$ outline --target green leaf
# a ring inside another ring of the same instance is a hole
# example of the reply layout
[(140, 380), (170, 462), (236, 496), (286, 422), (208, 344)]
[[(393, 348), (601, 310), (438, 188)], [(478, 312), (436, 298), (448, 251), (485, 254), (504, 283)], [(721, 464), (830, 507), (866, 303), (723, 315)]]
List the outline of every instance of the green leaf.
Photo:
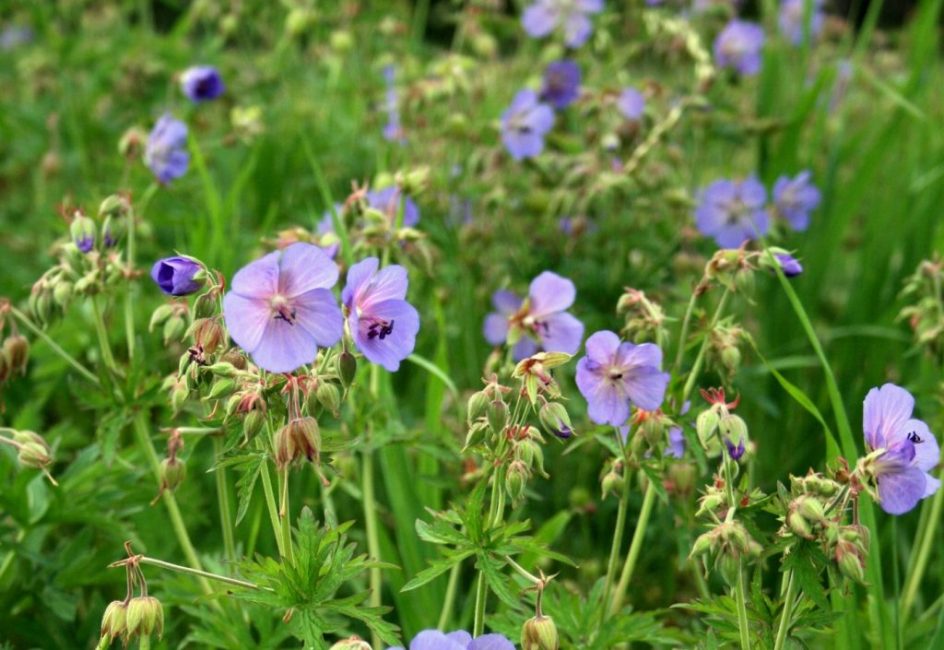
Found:
[(452, 554), (444, 558), (438, 559), (431, 562), (430, 566), (420, 572), (409, 581), (401, 588), (401, 592), (405, 592), (410, 591), (426, 584), (448, 571), (455, 565), (463, 561), (474, 554), (475, 550), (468, 550)]

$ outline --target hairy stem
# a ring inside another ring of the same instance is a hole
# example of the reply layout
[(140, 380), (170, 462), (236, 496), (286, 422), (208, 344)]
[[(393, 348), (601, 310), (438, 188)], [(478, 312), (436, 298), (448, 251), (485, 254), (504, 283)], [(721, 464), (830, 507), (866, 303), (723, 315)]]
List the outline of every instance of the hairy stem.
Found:
[(281, 534), (280, 525), (280, 520), (274, 494), (272, 482), (268, 467), (267, 461), (262, 468), (261, 475), (264, 495), (272, 529), (280, 556), (284, 559), (286, 555)]
[(792, 570), (789, 570), (785, 576), (786, 582), (786, 591), (783, 601), (783, 608), (774, 647), (774, 650), (782, 650), (784, 646), (792, 620), (792, 612), (796, 596), (797, 586), (797, 581)]
[(740, 643), (742, 650), (750, 650), (749, 625), (746, 607), (744, 566), (743, 559), (739, 559), (738, 564), (737, 584), (735, 590), (739, 632), (740, 636)]
[(291, 529), (291, 525), (288, 484), (289, 474), (289, 469), (287, 467), (279, 471), (281, 482), (281, 491), (279, 512), (281, 536), (285, 559), (290, 565), (294, 565), (294, 555)]
[(622, 606), (626, 591), (634, 573), (649, 521), (656, 499), (656, 490), (651, 486), (647, 486), (639, 516), (620, 578), (615, 591), (610, 611), (612, 615), (616, 614)]
[(145, 556), (141, 556), (137, 559), (141, 564), (145, 564), (154, 566), (180, 573), (197, 576), (203, 578), (213, 580), (231, 585), (257, 590), (263, 589), (254, 583), (209, 572), (167, 562), (158, 559)]

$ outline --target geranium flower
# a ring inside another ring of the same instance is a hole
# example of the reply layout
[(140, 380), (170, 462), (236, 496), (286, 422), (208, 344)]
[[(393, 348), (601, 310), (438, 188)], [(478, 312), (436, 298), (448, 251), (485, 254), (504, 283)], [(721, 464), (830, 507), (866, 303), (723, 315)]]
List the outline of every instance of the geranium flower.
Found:
[(165, 184), (185, 174), (189, 165), (189, 154), (186, 149), (188, 131), (186, 125), (169, 114), (164, 114), (158, 120), (149, 135), (145, 150), (144, 161), (160, 183)]
[(522, 24), (525, 30), (533, 38), (543, 38), (557, 29), (563, 30), (565, 44), (572, 48), (580, 47), (588, 38), (592, 32), (591, 14), (598, 13), (603, 10), (603, 0), (537, 0), (524, 10), (522, 17)]
[(769, 217), (765, 208), (766, 200), (766, 192), (762, 184), (755, 178), (749, 177), (740, 182), (728, 180), (715, 181), (703, 189), (699, 194), (695, 217), (697, 229), (704, 235), (713, 237), (720, 248), (736, 248), (746, 240), (751, 240), (763, 235), (767, 232), (769, 225)]
[(501, 120), (502, 141), (510, 154), (516, 160), (537, 156), (544, 150), (544, 136), (552, 129), (554, 121), (553, 109), (548, 105), (540, 102), (535, 92), (529, 89), (525, 89), (518, 92), (508, 109), (503, 114)]

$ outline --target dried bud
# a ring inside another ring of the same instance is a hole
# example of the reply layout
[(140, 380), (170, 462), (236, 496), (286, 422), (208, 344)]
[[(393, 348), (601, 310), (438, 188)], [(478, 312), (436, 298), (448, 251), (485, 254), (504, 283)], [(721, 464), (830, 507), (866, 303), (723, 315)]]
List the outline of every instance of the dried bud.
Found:
[(551, 617), (542, 615), (538, 615), (526, 621), (522, 627), (521, 636), (521, 650), (558, 650), (559, 646), (559, 636), (555, 623)]
[(102, 618), (100, 634), (102, 638), (107, 638), (112, 641), (120, 637), (125, 637), (127, 630), (127, 604), (122, 601), (112, 601), (106, 608)]
[(225, 334), (217, 319), (213, 318), (204, 318), (195, 320), (191, 328), (194, 343), (203, 348), (206, 353), (211, 354), (216, 351), (220, 344), (225, 338)]
[(489, 405), (487, 409), (487, 417), (489, 425), (495, 434), (501, 434), (505, 427), (508, 417), (508, 407), (502, 400), (493, 400)]
[(176, 457), (163, 459), (160, 466), (161, 488), (165, 490), (174, 491), (184, 481), (186, 474), (186, 465)]
[(128, 638), (149, 636), (155, 634), (159, 638), (163, 635), (164, 619), (163, 611), (160, 601), (151, 596), (141, 596), (132, 598), (128, 604), (126, 622)]
[(311, 417), (304, 417), (294, 419), (284, 426), (277, 432), (275, 441), (276, 463), (281, 468), (285, 468), (294, 461), (304, 457), (313, 462), (317, 462), (319, 458), (321, 442), (320, 431), (317, 421)]
[(29, 356), (29, 342), (23, 335), (15, 334), (10, 336), (3, 342), (2, 353), (9, 365), (9, 369), (11, 373), (18, 372), (25, 374)]
[(349, 638), (337, 642), (331, 646), (329, 650), (372, 650), (370, 644), (355, 635)]
[(356, 375), (357, 364), (354, 355), (345, 350), (338, 356), (338, 373), (345, 388), (350, 387)]
[(122, 136), (119, 142), (118, 148), (121, 155), (130, 160), (137, 159), (143, 155), (145, 145), (148, 138), (147, 132), (140, 127), (130, 127)]

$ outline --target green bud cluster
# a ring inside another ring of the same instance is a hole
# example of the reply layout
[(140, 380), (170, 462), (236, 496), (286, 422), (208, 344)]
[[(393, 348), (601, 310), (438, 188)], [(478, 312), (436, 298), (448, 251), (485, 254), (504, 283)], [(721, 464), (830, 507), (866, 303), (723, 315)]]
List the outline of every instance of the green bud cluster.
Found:
[(617, 302), (617, 313), (624, 317), (624, 325), (621, 331), (625, 339), (637, 343), (652, 341), (663, 347), (666, 343), (669, 336), (666, 327), (666, 316), (661, 306), (647, 297), (643, 291), (627, 287)]

